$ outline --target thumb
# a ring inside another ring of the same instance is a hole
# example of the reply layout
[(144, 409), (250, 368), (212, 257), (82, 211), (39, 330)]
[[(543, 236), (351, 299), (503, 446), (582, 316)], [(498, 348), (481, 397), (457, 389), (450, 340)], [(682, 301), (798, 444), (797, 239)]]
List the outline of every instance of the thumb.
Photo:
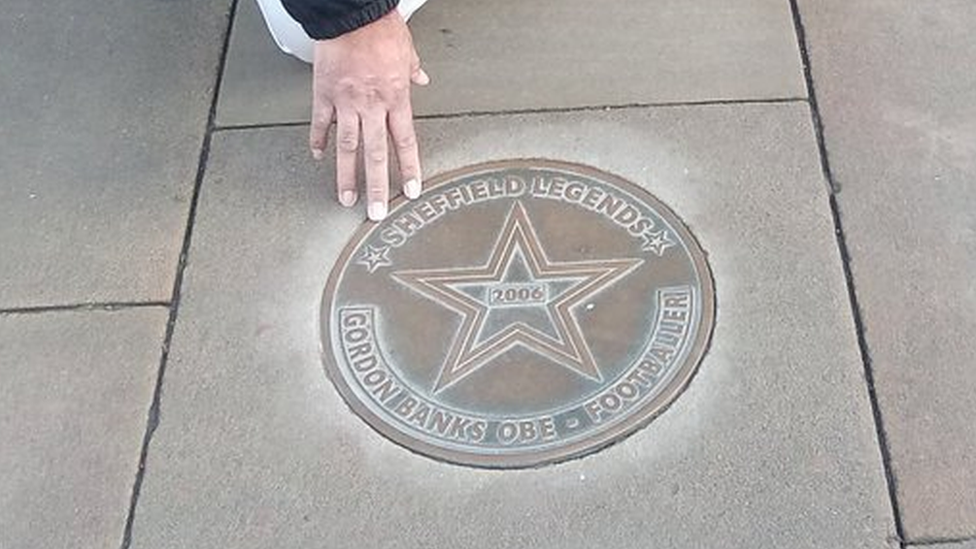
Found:
[(418, 67), (412, 74), (411, 77), (411, 81), (415, 84), (422, 86), (426, 86), (430, 82), (430, 78), (422, 68)]
[(413, 52), (411, 67), (411, 74), (410, 78), (413, 83), (418, 85), (425, 86), (430, 82), (430, 78), (422, 68), (420, 59), (415, 50)]

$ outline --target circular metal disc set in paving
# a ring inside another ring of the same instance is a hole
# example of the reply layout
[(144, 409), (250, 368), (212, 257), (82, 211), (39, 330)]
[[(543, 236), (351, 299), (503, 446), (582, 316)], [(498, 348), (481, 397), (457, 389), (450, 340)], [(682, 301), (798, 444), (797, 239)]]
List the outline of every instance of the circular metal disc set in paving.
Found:
[(321, 328), (327, 373), (349, 406), (379, 433), (412, 450), (445, 461), (481, 467), (506, 468), (537, 466), (591, 453), (639, 429), (670, 404), (690, 380), (707, 346), (714, 318), (714, 293), (705, 255), (685, 225), (667, 206), (633, 183), (588, 167), (554, 161), (522, 160), (477, 165), (444, 174), (429, 182), (420, 200), (396, 202), (384, 222), (364, 224), (347, 245), (329, 278), (322, 304)]

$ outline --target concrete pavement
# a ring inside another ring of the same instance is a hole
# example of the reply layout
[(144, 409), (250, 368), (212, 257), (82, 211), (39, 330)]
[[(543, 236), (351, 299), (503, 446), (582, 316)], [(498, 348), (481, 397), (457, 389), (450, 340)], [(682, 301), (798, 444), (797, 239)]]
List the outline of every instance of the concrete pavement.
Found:
[(976, 126), (970, 98), (976, 43), (968, 31), (976, 12), (962, 1), (912, 7), (881, 0), (855, 5), (839, 2), (621, 2), (599, 10), (581, 0), (499, 7), (471, 1), (427, 5), (411, 23), (433, 85), (417, 94), (418, 130), (428, 175), (487, 160), (540, 157), (588, 164), (629, 179), (664, 201), (686, 222), (709, 256), (719, 308), (711, 347), (690, 387), (664, 415), (623, 442), (580, 460), (526, 471), (486, 471), (445, 464), (409, 452), (375, 433), (348, 409), (322, 371), (318, 335), (319, 300), (333, 262), (365, 214), (337, 206), (328, 164), (314, 164), (306, 153), (308, 68), (275, 52), (250, 0), (233, 4), (15, 4), (0, 24), (5, 95), (0, 97), (0, 347), (0, 547), (398, 547), (404, 545), (440, 547), (824, 547), (970, 546), (976, 539), (976, 480), (973, 476), (976, 295), (970, 274), (976, 260)]

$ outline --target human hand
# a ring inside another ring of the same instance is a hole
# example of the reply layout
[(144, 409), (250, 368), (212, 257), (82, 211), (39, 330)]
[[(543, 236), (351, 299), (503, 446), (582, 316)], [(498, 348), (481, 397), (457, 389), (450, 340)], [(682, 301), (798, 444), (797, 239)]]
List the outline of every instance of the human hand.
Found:
[(399, 162), (403, 191), (408, 198), (417, 198), (421, 192), (422, 178), (410, 96), (411, 83), (426, 85), (430, 80), (422, 69), (408, 28), (396, 9), (372, 23), (333, 39), (315, 41), (313, 87), (313, 108), (309, 142), (313, 156), (318, 160), (324, 157), (329, 126), (336, 120), (336, 186), (340, 203), (348, 207), (355, 204), (358, 197), (356, 185), (357, 160), (361, 136), (363, 145), (368, 218), (377, 222), (387, 216), (389, 195), (388, 135), (391, 139)]

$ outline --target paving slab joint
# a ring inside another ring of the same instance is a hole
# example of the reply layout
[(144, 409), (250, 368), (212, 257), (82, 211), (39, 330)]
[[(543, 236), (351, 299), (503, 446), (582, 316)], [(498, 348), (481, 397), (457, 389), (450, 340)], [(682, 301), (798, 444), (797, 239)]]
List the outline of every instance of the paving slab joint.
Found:
[(966, 549), (972, 547), (976, 547), (976, 534), (969, 536), (940, 538), (932, 537), (920, 538), (916, 540), (906, 540), (903, 546), (909, 548), (916, 547), (937, 547), (940, 549), (952, 549), (958, 546), (961, 549)]
[(120, 545), (120, 549), (129, 549), (132, 542), (132, 530), (145, 471), (149, 448), (154, 433), (159, 423), (162, 387), (169, 355), (169, 351), (178, 315), (181, 296), (181, 290), (192, 238), (194, 223), (202, 185), (214, 132), (217, 106), (234, 18), (237, 10), (238, 0), (230, 0), (225, 29), (217, 65), (208, 117), (199, 155), (192, 196), (190, 203), (183, 240), (170, 301), (167, 303), (170, 309), (152, 399), (147, 415), (146, 427), (141, 446), (138, 464), (131, 492), (130, 502)]
[(850, 255), (846, 240), (836, 195), (840, 190), (833, 177), (824, 135), (822, 119), (819, 111), (804, 27), (797, 0), (790, 0), (795, 32), (801, 57), (807, 89), (811, 116), (818, 148), (823, 176), (828, 186), (830, 208), (835, 231), (835, 236), (842, 264), (860, 354), (884, 472), (895, 529), (895, 540), (899, 547), (905, 548), (906, 542), (897, 493), (897, 480), (894, 474), (888, 438), (877, 396), (870, 350), (866, 339), (862, 312), (857, 295), (855, 282), (850, 265)]
[(811, 117), (817, 139), (823, 175), (831, 193), (835, 194), (840, 191), (840, 187), (833, 176), (829, 160), (829, 155), (825, 142), (823, 121), (819, 110), (811, 68), (809, 53), (806, 40), (806, 35), (798, 5), (796, 0), (790, 0), (795, 32), (800, 53), (807, 90), (808, 102), (811, 112)]
[(835, 229), (835, 235), (841, 259), (859, 350), (864, 371), (865, 384), (867, 389), (886, 481), (896, 531), (895, 540), (901, 548), (907, 547), (897, 494), (897, 480), (892, 467), (892, 459), (886, 430), (876, 391), (872, 359), (866, 338), (862, 311), (857, 297), (856, 286), (850, 266), (850, 256), (842, 224), (838, 203), (835, 194), (831, 194), (829, 198), (831, 212)]
[[(738, 105), (755, 105), (793, 103), (808, 103), (808, 97), (785, 97), (733, 99), (716, 99), (693, 101), (679, 101), (592, 105), (568, 107), (514, 109), (506, 109), (482, 111), (469, 111), (420, 115), (414, 116), (415, 120), (445, 120), (463, 118), (479, 118), (495, 116), (509, 116), (533, 114), (550, 114), (592, 112), (601, 112), (636, 109), (669, 108)], [(235, 131), (308, 126), (309, 120), (268, 123), (219, 125), (213, 131)]]
[(136, 308), (157, 307), (170, 308), (170, 301), (134, 301), (132, 302), (87, 302), (68, 304), (0, 308), (0, 316), (26, 314), (36, 314), (56, 312), (87, 311), (93, 311), (112, 312)]

